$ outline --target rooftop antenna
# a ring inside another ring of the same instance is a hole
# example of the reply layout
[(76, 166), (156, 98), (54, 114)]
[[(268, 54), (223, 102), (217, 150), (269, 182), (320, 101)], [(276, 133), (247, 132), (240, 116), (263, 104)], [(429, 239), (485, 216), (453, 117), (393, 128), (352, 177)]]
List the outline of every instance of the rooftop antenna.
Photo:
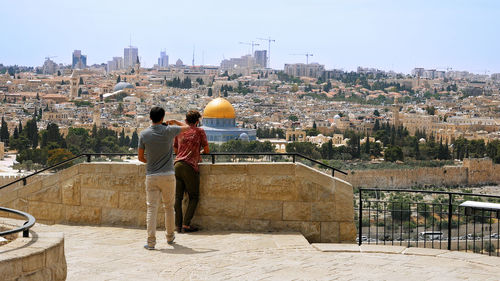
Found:
[(258, 38), (256, 39), (261, 40), (268, 41), (268, 52), (267, 56), (268, 54), (267, 60), (268, 58), (268, 66), (270, 69), (270, 62), (271, 52), (270, 50), (271, 42), (275, 42), (275, 39), (273, 39), (270, 37), (266, 38)]

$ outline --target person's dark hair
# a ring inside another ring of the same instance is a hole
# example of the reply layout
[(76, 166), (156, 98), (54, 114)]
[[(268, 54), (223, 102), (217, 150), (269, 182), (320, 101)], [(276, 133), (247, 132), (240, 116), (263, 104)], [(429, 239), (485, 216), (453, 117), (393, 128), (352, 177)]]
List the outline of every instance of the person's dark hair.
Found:
[(201, 118), (201, 114), (198, 111), (194, 110), (190, 110), (186, 115), (186, 122), (191, 125), (193, 125)]
[(165, 111), (163, 108), (156, 106), (152, 108), (151, 107), (150, 116), (150, 117), (153, 123), (156, 123), (160, 122), (165, 115)]

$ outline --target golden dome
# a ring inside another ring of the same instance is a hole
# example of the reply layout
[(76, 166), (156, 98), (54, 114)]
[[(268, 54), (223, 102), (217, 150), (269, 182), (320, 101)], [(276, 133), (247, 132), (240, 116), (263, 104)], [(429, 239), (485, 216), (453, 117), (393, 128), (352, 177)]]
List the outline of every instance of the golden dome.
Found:
[(205, 108), (203, 113), (203, 117), (206, 118), (228, 118), (234, 119), (235, 117), (235, 112), (233, 107), (230, 102), (223, 98), (219, 97), (209, 102)]

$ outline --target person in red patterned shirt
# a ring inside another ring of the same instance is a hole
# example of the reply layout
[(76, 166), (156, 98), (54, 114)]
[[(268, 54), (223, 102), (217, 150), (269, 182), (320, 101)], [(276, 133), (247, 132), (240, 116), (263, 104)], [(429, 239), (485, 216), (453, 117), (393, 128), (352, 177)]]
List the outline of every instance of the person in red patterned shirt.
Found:
[[(191, 232), (199, 230), (196, 227), (191, 225), (191, 221), (198, 203), (199, 197), (199, 191), (200, 179), (198, 162), (201, 162), (201, 158), (200, 153), (209, 154), (209, 148), (205, 131), (197, 126), (201, 117), (199, 111), (191, 110), (186, 115), (186, 122), (189, 126), (189, 129), (176, 136), (174, 142), (174, 150), (176, 154), (175, 165), (174, 164), (176, 183), (175, 212), (175, 223), (177, 232)], [(185, 192), (187, 192), (189, 200), (185, 216), (183, 218), (182, 209), (182, 202)]]

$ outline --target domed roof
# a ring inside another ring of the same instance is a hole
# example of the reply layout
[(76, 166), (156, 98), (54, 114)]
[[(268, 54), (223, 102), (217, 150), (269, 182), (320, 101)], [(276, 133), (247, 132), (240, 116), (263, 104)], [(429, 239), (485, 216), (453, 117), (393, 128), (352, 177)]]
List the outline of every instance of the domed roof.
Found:
[(235, 118), (235, 112), (233, 107), (230, 102), (223, 98), (219, 97), (209, 102), (205, 108), (203, 113), (203, 117), (206, 118), (226, 118), (231, 119)]
[(334, 116), (334, 119), (340, 119), (341, 118), (338, 114)]
[(127, 82), (121, 82), (117, 83), (114, 87), (114, 90), (112, 91), (118, 91), (122, 90), (126, 88), (132, 88), (133, 90), (134, 86), (133, 85)]
[(239, 137), (239, 140), (248, 142), (249, 141), (249, 137), (248, 134), (244, 133), (241, 133)]

